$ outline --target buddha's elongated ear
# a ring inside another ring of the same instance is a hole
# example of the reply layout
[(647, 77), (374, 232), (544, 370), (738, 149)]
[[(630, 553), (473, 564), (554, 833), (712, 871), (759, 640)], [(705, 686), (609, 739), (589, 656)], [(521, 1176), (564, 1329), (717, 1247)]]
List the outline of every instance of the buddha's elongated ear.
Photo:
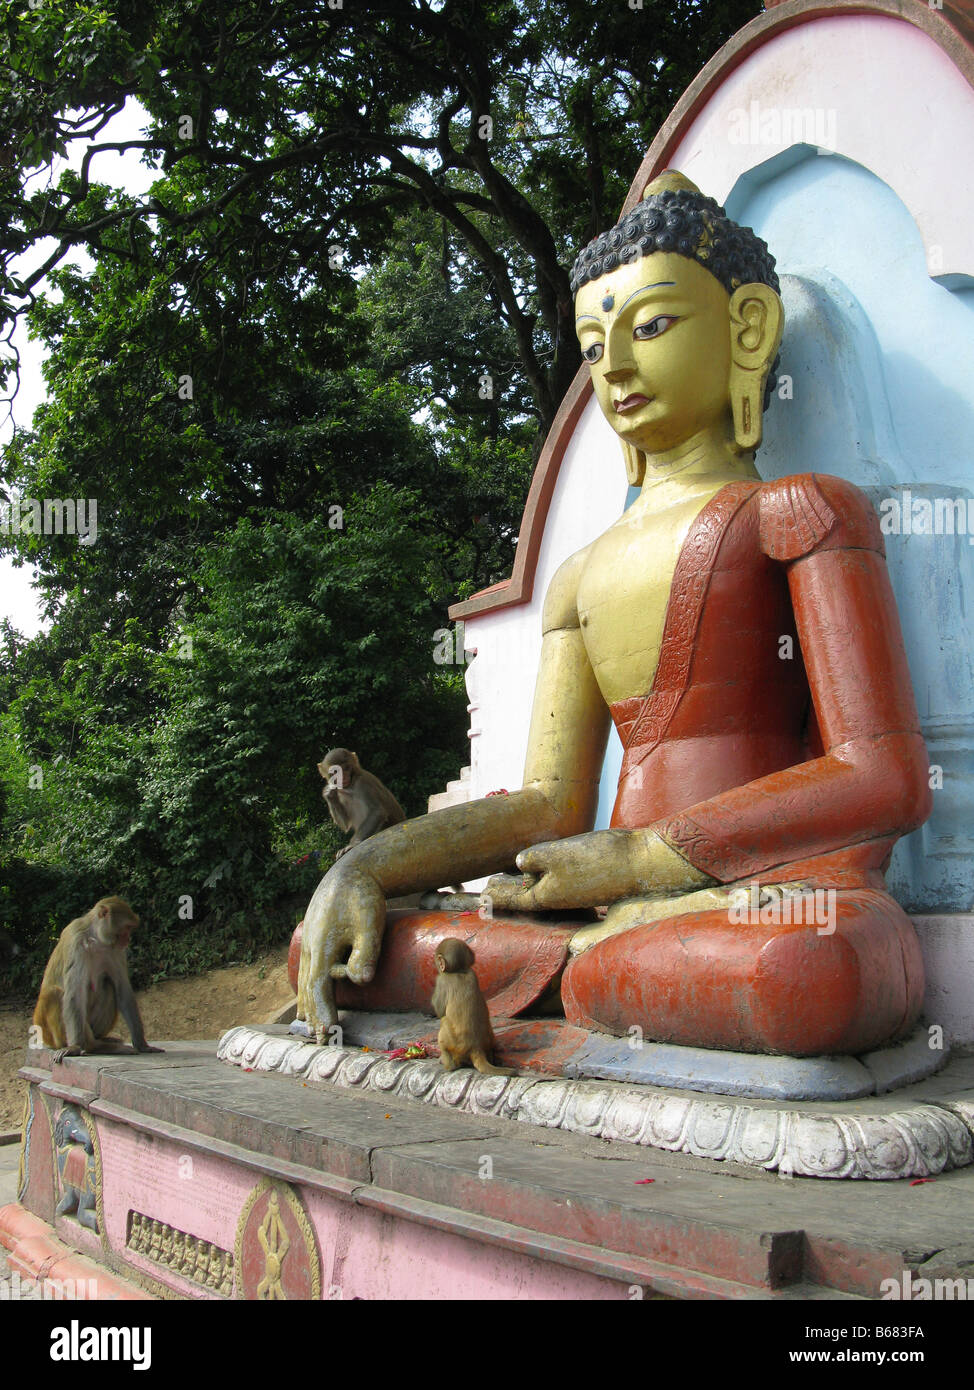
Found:
[(646, 466), (646, 458), (645, 453), (634, 446), (620, 440), (624, 459), (627, 479), (630, 486), (641, 487), (644, 481)]
[(760, 282), (739, 286), (730, 299), (731, 365), (729, 386), (733, 410), (735, 444), (738, 452), (750, 452), (760, 445), (762, 437), (762, 419), (765, 383), (779, 346), (783, 329), (784, 315), (780, 298), (772, 288)]

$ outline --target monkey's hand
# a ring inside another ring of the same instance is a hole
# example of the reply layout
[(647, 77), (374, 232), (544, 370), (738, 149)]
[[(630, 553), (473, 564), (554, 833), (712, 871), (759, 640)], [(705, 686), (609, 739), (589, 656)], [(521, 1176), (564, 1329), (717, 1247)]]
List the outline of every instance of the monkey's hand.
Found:
[(146, 1044), (144, 1046), (134, 1049), (139, 1053), (164, 1053), (165, 1050), (160, 1047)]
[(299, 972), (298, 1013), (314, 1028), (319, 1042), (326, 1042), (325, 1032), (338, 1022), (333, 980), (346, 978), (356, 984), (368, 983), (373, 978), (381, 946), (386, 914), (386, 898), (377, 881), (363, 868), (354, 863), (335, 864), (321, 881), (305, 914)]
[(493, 908), (521, 911), (597, 906), (641, 894), (647, 895), (698, 887), (713, 880), (697, 870), (653, 831), (615, 829), (592, 832), (530, 847), (516, 856), (521, 875), (490, 878), (483, 895)]

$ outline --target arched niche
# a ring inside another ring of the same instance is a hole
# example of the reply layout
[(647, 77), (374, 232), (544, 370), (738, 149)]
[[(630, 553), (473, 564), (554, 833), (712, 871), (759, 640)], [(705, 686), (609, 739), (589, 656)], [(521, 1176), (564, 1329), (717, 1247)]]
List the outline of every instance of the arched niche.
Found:
[[(665, 167), (677, 167), (767, 240), (778, 261), (786, 312), (779, 395), (768, 414), (758, 467), (768, 479), (799, 471), (836, 472), (868, 490), (878, 508), (887, 500), (967, 505), (974, 479), (974, 253), (974, 184), (963, 175), (974, 151), (974, 54), (949, 17), (913, 0), (790, 1), (751, 22), (703, 70), (671, 114), (640, 167), (625, 206), (633, 206), (647, 182)], [(520, 785), (540, 639), (541, 604), (551, 576), (563, 559), (605, 529), (626, 505), (628, 495), (617, 441), (595, 405), (584, 371), (572, 386), (542, 454), (528, 497), (512, 579), (453, 608), (477, 657), (467, 673), (471, 700), (471, 771), (464, 795)], [(943, 782), (929, 823), (898, 846), (890, 886), (913, 911), (958, 911), (974, 904), (974, 623), (974, 549), (967, 534), (901, 533), (886, 540), (924, 731)], [(606, 824), (622, 754), (613, 731), (607, 753), (599, 824)]]

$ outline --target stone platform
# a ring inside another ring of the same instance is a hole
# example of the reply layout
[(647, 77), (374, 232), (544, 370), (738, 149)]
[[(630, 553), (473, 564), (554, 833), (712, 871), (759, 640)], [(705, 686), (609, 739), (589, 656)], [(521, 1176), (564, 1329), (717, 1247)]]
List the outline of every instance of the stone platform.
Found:
[[(53, 1227), (61, 1242), (155, 1293), (202, 1298), (490, 1298), (625, 1299), (656, 1296), (783, 1301), (881, 1298), (883, 1280), (967, 1278), (974, 1269), (974, 1169), (945, 1171), (928, 1182), (820, 1182), (535, 1124), (515, 1123), (501, 1114), (429, 1104), (388, 1090), (351, 1087), (247, 1069), (217, 1060), (215, 1044), (175, 1043), (161, 1055), (53, 1059), (45, 1050), (31, 1051), (21, 1075), (29, 1084), (30, 1112), (20, 1203)], [(947, 1070), (897, 1097), (946, 1115), (947, 1072), (974, 1064), (956, 1057)], [(280, 1027), (259, 1045), (286, 1048), (295, 1044)], [(0, 1241), (21, 1209), (0, 1209)], [(473, 1076), (465, 1092), (508, 1080)], [(532, 1077), (529, 1086), (592, 1085)], [(878, 1108), (893, 1098), (871, 1097), (855, 1105)], [(967, 1071), (967, 1099), (974, 1097), (974, 1075)]]
[[(922, 1024), (902, 1042), (858, 1056), (796, 1057), (745, 1053), (621, 1038), (578, 1028), (559, 1017), (503, 1017), (492, 1013), (498, 1063), (534, 1073), (576, 1079), (597, 1079), (728, 1096), (780, 1100), (843, 1101), (892, 1091), (934, 1075), (949, 1063), (950, 1047), (939, 1037), (939, 1047), (931, 1046), (930, 1030)], [(340, 1034), (328, 1039), (382, 1052), (416, 1042), (432, 1045), (437, 1056), (438, 1019), (422, 1013), (389, 1013), (345, 1010), (340, 1015)], [(292, 1022), (288, 1032), (304, 1043), (315, 1036), (307, 1023)]]
[[(282, 1026), (240, 1026), (222, 1037), (217, 1055), (239, 1066), (382, 1095), (398, 1095), (436, 1106), (706, 1158), (734, 1162), (792, 1176), (886, 1180), (922, 1178), (974, 1163), (974, 1057), (956, 1057), (936, 1074), (887, 1094), (850, 1100), (798, 1103), (733, 1097), (643, 1084), (628, 1085), (614, 1079), (588, 1080), (560, 1058), (559, 1020), (515, 1021), (510, 1031), (515, 1044), (504, 1046), (508, 1035), (498, 1027), (498, 1058), (517, 1066), (519, 1044), (531, 1055), (532, 1071), (518, 1076), (482, 1076), (468, 1068), (446, 1074), (435, 1059), (406, 1061), (384, 1057), (381, 1050), (426, 1036), (430, 1020), (419, 1016), (379, 1016), (349, 1012), (342, 1015), (342, 1038), (355, 1046), (321, 1046), (284, 1033)], [(899, 1049), (886, 1050), (886, 1082), (901, 1082), (915, 1053), (921, 1055), (914, 1069), (919, 1075), (930, 1053), (921, 1037)], [(875, 1066), (872, 1090), (883, 1085), (883, 1071)], [(552, 1076), (539, 1075), (538, 1059), (547, 1059)], [(762, 1064), (796, 1059), (738, 1059)], [(662, 1049), (692, 1053), (698, 1049)]]

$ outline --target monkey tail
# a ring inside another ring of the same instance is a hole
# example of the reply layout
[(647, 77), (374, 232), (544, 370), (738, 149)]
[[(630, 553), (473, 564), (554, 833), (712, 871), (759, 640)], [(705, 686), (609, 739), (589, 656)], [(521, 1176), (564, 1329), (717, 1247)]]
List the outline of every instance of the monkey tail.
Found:
[(470, 1056), (472, 1064), (479, 1073), (512, 1076), (516, 1074), (515, 1070), (510, 1068), (497, 1067), (491, 1064), (485, 1053), (482, 1049), (472, 1050)]

